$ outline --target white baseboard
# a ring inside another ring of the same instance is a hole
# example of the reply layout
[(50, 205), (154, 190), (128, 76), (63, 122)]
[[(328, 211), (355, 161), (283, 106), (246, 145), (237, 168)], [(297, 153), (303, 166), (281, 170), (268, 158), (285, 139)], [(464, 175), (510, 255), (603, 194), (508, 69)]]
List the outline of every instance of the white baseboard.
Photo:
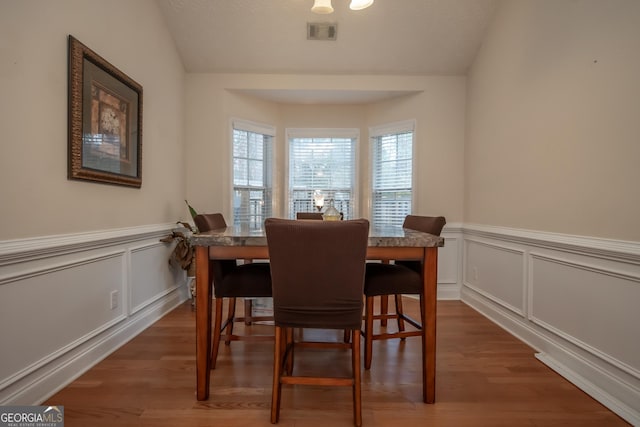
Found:
[[(625, 420), (635, 426), (640, 424), (640, 412), (637, 408), (627, 404), (612, 394), (607, 390), (623, 390), (629, 399), (638, 401), (640, 397), (640, 391), (617, 378), (602, 372), (601, 368), (589, 362), (530, 327), (524, 324), (511, 313), (485, 299), (481, 296), (467, 289), (463, 289), (461, 296), (462, 301), (519, 339), (535, 349), (546, 348), (547, 351), (563, 355), (563, 362), (551, 356), (548, 352), (535, 354), (536, 358)], [(609, 381), (603, 386), (598, 386), (588, 379), (595, 377), (602, 378), (603, 376)], [(580, 365), (582, 373), (577, 372), (568, 366)]]
[[(628, 422), (636, 426), (640, 425), (640, 413), (637, 409), (623, 403), (605, 390), (604, 388), (596, 386), (583, 375), (577, 373), (567, 367), (567, 364), (560, 362), (547, 354), (541, 353), (537, 353), (536, 358), (565, 378), (589, 395)], [(637, 391), (630, 389), (624, 384), (612, 384), (612, 386), (622, 386), (628, 389), (628, 393), (636, 393), (637, 397)], [(593, 369), (594, 373), (600, 370), (596, 367), (587, 367)], [(578, 359), (577, 362), (583, 362)]]
[[(633, 425), (640, 425), (640, 381), (637, 351), (637, 314), (628, 300), (638, 301), (640, 269), (640, 243), (546, 233), (469, 224), (464, 230), (465, 248), (462, 265), (463, 274), (461, 300), (536, 350), (538, 359), (618, 415)], [(587, 325), (599, 325), (592, 329)]]
[(125, 344), (184, 301), (184, 297), (178, 292), (174, 292), (166, 298), (156, 302), (134, 318), (127, 319), (100, 335), (86, 342), (64, 355), (26, 376), (10, 386), (3, 395), (0, 405), (38, 405), (66, 386)]

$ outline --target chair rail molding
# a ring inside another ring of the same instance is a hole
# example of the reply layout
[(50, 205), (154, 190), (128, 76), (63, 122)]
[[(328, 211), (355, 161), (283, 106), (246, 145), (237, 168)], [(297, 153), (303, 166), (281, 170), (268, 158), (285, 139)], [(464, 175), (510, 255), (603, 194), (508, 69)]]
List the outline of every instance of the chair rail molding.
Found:
[(464, 224), (463, 231), (466, 236), (478, 236), (497, 239), (503, 241), (510, 241), (531, 246), (554, 248), (568, 252), (583, 253), (587, 255), (623, 260), (640, 265), (640, 242), (619, 240), (548, 232), (475, 224)]
[(163, 237), (169, 231), (177, 227), (175, 223), (168, 223), (106, 230), (85, 232), (62, 235), (57, 235), (33, 237), (0, 241), (0, 266), (21, 261), (43, 258), (86, 250), (138, 241), (148, 238)]

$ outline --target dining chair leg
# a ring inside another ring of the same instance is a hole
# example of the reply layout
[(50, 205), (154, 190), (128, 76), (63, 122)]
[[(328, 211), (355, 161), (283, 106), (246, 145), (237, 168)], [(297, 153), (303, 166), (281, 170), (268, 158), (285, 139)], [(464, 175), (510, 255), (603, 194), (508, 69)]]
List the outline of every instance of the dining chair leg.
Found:
[(229, 298), (229, 305), (228, 310), (226, 327), (225, 336), (225, 345), (230, 345), (231, 340), (230, 338), (233, 334), (233, 329), (235, 321), (236, 298)]
[(286, 375), (293, 375), (294, 357), (294, 351), (295, 347), (294, 342), (294, 328), (286, 328), (284, 351), (284, 357), (287, 357), (286, 362)]
[(281, 327), (275, 325), (275, 341), (274, 346), (273, 369), (272, 397), (271, 404), (271, 423), (274, 424), (278, 422), (279, 418), (281, 393), (281, 381), (280, 381), (282, 365), (283, 365), (282, 361), (283, 335), (283, 331)]
[[(388, 296), (386, 295), (381, 295), (380, 298), (380, 325), (384, 327), (388, 326), (388, 317), (387, 319), (388, 311)], [(388, 259), (384, 259), (380, 261), (383, 264), (390, 264), (390, 260)]]
[[(405, 329), (404, 320), (402, 316), (404, 312), (403, 313), (403, 308), (402, 295), (400, 294), (395, 294), (394, 296), (395, 302), (395, 306), (397, 323), (398, 331), (402, 332), (406, 330)], [(401, 340), (405, 340), (404, 336)]]
[(215, 369), (221, 336), (222, 313), (223, 309), (223, 298), (215, 298), (215, 312), (214, 317), (213, 336), (211, 352), (211, 361), (210, 363), (211, 369)]
[[(245, 299), (244, 300), (244, 319), (245, 326), (249, 326), (252, 324), (253, 320), (252, 316), (253, 312), (253, 300), (248, 298), (247, 298)], [(249, 264), (253, 262), (253, 260), (251, 259), (244, 259), (244, 264)]]
[(353, 401), (354, 423), (357, 427), (362, 426), (361, 401), (361, 372), (360, 349), (360, 330), (352, 330), (352, 366), (354, 382), (353, 387)]
[(365, 369), (370, 369), (372, 360), (372, 353), (373, 331), (373, 317), (374, 315), (373, 311), (374, 307), (374, 297), (366, 297), (365, 310)]
[(248, 299), (244, 299), (244, 316), (245, 320), (244, 322), (246, 326), (250, 326), (252, 324), (253, 320), (253, 301), (254, 300), (246, 298)]
[(388, 296), (386, 295), (381, 295), (380, 298), (380, 314), (381, 316), (380, 321), (380, 325), (384, 327), (386, 327), (388, 323), (387, 317), (388, 313)]

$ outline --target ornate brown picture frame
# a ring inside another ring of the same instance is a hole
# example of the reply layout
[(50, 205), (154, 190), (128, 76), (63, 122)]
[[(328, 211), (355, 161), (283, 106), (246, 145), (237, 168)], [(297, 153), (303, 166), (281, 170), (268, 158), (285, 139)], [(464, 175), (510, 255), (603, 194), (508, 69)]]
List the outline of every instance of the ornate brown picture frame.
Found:
[(68, 115), (68, 178), (113, 184), (140, 188), (142, 183), (142, 103), (143, 95), (142, 86), (137, 83), (69, 34)]

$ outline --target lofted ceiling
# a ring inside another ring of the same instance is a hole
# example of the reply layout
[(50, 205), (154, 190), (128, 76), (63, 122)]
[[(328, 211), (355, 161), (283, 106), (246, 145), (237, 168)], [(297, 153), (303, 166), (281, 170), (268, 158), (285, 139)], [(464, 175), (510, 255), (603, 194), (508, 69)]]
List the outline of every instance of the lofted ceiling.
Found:
[[(314, 0), (157, 0), (187, 72), (192, 73), (258, 73), (319, 74), (416, 75), (465, 75), (480, 46), (486, 29), (496, 6), (497, 0), (376, 0), (372, 6), (364, 10), (354, 12), (348, 8), (349, 0), (333, 0), (334, 13), (327, 15), (318, 15), (310, 11)], [(400, 95), (396, 93), (357, 92), (323, 93), (308, 91), (264, 91), (253, 95), (281, 102), (363, 102)], [(337, 24), (337, 39), (333, 41), (307, 40), (307, 22), (328, 22)]]

